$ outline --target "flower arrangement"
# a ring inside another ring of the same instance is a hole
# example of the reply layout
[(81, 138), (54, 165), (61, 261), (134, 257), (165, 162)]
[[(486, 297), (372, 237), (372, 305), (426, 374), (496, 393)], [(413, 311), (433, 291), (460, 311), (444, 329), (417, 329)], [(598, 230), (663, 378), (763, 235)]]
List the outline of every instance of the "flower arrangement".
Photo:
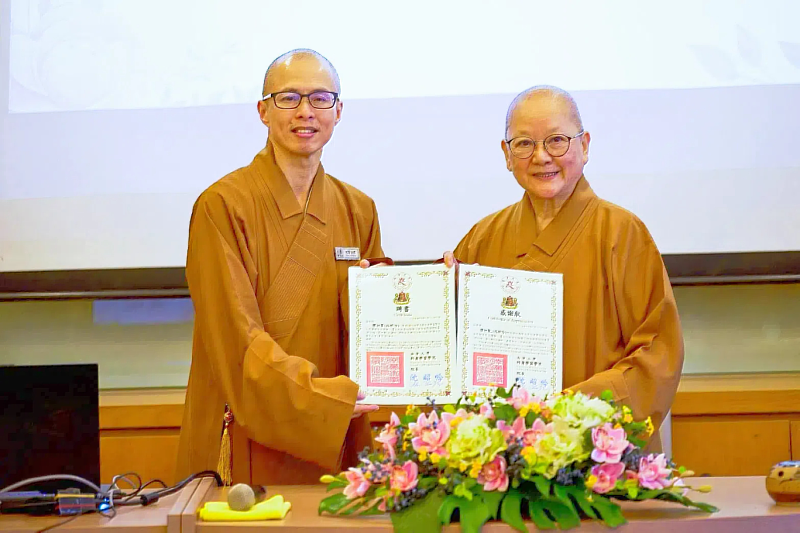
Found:
[(377, 451), (363, 450), (360, 465), (334, 476), (323, 476), (321, 481), (338, 492), (320, 501), (319, 512), (340, 515), (390, 514), (396, 532), (432, 533), (454, 520), (456, 511), (463, 532), (478, 532), (486, 521), (496, 517), (519, 531), (527, 531), (523, 519), (527, 517), (540, 529), (558, 527), (565, 529), (580, 525), (581, 518), (597, 519), (613, 527), (627, 522), (615, 500), (664, 500), (715, 513), (716, 507), (688, 499), (689, 490), (708, 491), (708, 487), (691, 488), (682, 480), (693, 473), (677, 467), (662, 454), (644, 454), (642, 447), (655, 430), (650, 420), (635, 422), (629, 407), (615, 403), (609, 390), (598, 398), (568, 391), (542, 399), (515, 385), (508, 390), (500, 388), (477, 397), (463, 398), (455, 405), (433, 406), (428, 413), (410, 405), (403, 417), (394, 414), (376, 439), (383, 447)]

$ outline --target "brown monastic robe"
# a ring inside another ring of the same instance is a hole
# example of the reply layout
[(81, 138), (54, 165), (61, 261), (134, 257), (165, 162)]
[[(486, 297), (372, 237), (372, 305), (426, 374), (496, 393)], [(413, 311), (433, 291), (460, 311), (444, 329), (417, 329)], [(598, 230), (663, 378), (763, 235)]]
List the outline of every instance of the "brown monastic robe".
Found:
[(235, 171), (202, 192), (194, 207), (190, 225), (186, 274), (195, 309), (195, 321), (192, 360), (179, 448), (178, 478), (217, 467), (226, 403), (235, 417), (232, 427), (232, 483), (277, 484), (317, 483), (321, 474), (334, 472), (357, 463), (357, 452), (372, 443), (366, 415), (350, 422), (359, 388), (347, 376), (347, 269), (358, 261), (336, 261), (334, 247), (356, 247), (363, 258), (383, 256), (375, 202), (358, 190), (326, 174), (320, 164), (304, 211), (275, 161), (271, 143), (248, 166)]
[[(679, 382), (684, 356), (683, 338), (676, 304), (662, 258), (648, 230), (636, 216), (622, 208), (597, 197), (583, 176), (571, 196), (547, 227), (537, 236), (535, 214), (527, 193), (521, 201), (485, 218), (476, 224), (457, 246), (454, 255), (459, 261), (497, 267), (563, 273), (564, 286), (563, 387), (595, 395), (609, 388), (616, 399), (630, 406), (637, 421), (651, 416), (655, 429), (659, 427), (671, 405)], [(657, 431), (647, 447), (651, 450), (660, 450), (660, 439)]]

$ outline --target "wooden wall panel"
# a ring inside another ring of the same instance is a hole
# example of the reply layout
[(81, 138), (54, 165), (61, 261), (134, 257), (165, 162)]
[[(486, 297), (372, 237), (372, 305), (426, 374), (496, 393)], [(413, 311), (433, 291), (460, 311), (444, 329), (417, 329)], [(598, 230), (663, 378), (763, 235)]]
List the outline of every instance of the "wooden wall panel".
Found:
[(723, 476), (762, 476), (767, 474), (771, 466), (780, 461), (787, 460), (791, 457), (790, 434), (790, 423), (788, 419), (761, 417), (756, 418), (734, 417), (697, 417), (695, 418), (673, 418), (673, 457), (676, 463), (685, 466), (700, 475)]
[(791, 421), (791, 458), (794, 460), (800, 461), (800, 421)]
[(101, 483), (109, 483), (114, 475), (132, 472), (139, 474), (144, 482), (157, 478), (162, 479), (168, 486), (176, 483), (175, 472), (178, 449), (179, 429), (149, 429), (141, 430), (127, 429), (125, 430), (101, 430), (100, 439)]

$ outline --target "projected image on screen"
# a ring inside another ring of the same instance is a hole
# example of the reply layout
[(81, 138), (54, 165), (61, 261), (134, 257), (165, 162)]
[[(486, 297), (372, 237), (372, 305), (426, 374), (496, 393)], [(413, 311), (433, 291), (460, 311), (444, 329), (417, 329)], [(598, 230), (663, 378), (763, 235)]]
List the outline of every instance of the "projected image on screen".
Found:
[(8, 90), (8, 110), (2, 115), (0, 180), (0, 270), (19, 270), (183, 266), (191, 204), (202, 190), (227, 173), (248, 163), (265, 142), (267, 132), (255, 113), (264, 71), (274, 57), (297, 46), (317, 49), (335, 64), (342, 80), (343, 117), (322, 159), (327, 172), (365, 191), (377, 202), (386, 252), (398, 260), (433, 259), (452, 248), (476, 220), (519, 199), (522, 192), (506, 170), (500, 146), (506, 109), (515, 94), (534, 84), (553, 84), (573, 92), (592, 138), (587, 177), (598, 195), (632, 210), (644, 220), (664, 253), (800, 250), (800, 215), (792, 200), (800, 196), (800, 126), (788, 117), (800, 116), (800, 3), (790, 0), (751, 1), (601, 2), (466, 1), (456, 2), (305, 2), (196, 0), (190, 3), (152, 0), (10, 0), (5, 19), (8, 56), (0, 81)]

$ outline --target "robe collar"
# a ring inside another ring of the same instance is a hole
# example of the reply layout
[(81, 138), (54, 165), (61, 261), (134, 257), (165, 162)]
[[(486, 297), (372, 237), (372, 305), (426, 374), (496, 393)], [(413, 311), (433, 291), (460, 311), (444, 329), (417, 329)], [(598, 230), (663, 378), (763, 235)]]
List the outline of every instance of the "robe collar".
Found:
[[(273, 196), (283, 219), (287, 219), (296, 215), (303, 213), (303, 207), (299, 204), (289, 183), (276, 161), (272, 144), (268, 141), (266, 147), (258, 153), (253, 161), (253, 165), (262, 177)], [(307, 213), (315, 217), (322, 223), (326, 225), (325, 190), (327, 178), (323, 167), (320, 163), (313, 181), (308, 202)]]
[(530, 251), (533, 244), (548, 256), (553, 256), (575, 225), (583, 212), (597, 198), (585, 177), (581, 176), (573, 192), (562, 207), (555, 217), (537, 237), (535, 213), (530, 199), (526, 193), (517, 205), (516, 222), (517, 233), (516, 250), (517, 257), (523, 256)]

